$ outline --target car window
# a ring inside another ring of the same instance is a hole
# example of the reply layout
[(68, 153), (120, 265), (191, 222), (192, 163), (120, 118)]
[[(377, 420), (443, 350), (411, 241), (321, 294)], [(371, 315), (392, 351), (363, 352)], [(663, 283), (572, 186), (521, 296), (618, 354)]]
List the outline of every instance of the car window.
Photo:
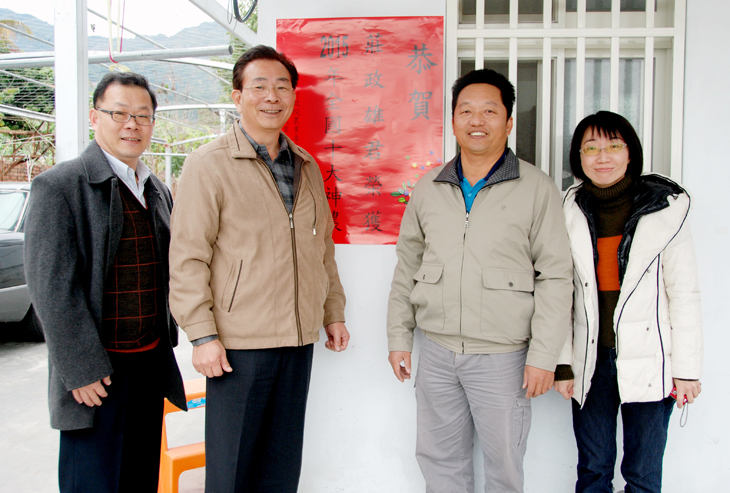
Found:
[(0, 191), (0, 230), (14, 231), (17, 227), (26, 198), (26, 193), (22, 191)]

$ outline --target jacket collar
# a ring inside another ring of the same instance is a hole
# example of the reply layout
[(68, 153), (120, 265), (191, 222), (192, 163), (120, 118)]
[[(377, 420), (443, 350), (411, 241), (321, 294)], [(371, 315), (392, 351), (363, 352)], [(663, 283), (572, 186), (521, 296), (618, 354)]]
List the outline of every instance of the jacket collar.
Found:
[(85, 171), (87, 179), (90, 184), (99, 184), (116, 177), (116, 176), (97, 142), (94, 139), (82, 153), (80, 157), (82, 165)]
[[(643, 215), (654, 213), (666, 208), (670, 205), (667, 199), (670, 195), (675, 197), (684, 194), (689, 195), (685, 189), (673, 181), (659, 174), (644, 174), (637, 179), (636, 188), (636, 192), (632, 209), (632, 216), (637, 218)], [(576, 183), (567, 190), (563, 200), (564, 204), (575, 201), (583, 209), (586, 209), (589, 198), (585, 192), (582, 192), (583, 185), (583, 181), (576, 178)]]
[[(502, 164), (488, 180), (484, 186), (487, 187), (506, 181), (520, 178), (519, 169), (519, 160), (508, 147), (504, 162)], [(449, 183), (456, 186), (460, 186), (460, 181), (457, 166), (460, 157), (458, 154), (446, 165), (434, 180), (434, 182), (438, 182)]]
[[(242, 131), (238, 120), (236, 121), (226, 133), (230, 154), (233, 159), (257, 159), (257, 153)], [(310, 161), (312, 158), (306, 151), (294, 143), (289, 137), (282, 133), (286, 139), (288, 147), (290, 151), (302, 158), (304, 162)], [(272, 159), (277, 158), (274, 155)]]
[[(671, 180), (658, 174), (646, 174), (639, 177), (636, 181), (634, 201), (630, 215), (624, 227), (623, 236), (618, 248), (619, 279), (622, 284), (628, 273), (630, 252), (640, 252), (633, 255), (642, 267), (667, 244), (675, 236), (686, 220), (691, 204), (691, 199), (687, 191)], [(589, 194), (583, 190), (583, 182), (576, 178), (576, 184), (567, 189), (563, 204), (569, 234), (573, 234), (574, 228), (583, 221), (587, 225), (593, 247), (593, 261), (597, 266), (598, 258), (592, 200)], [(667, 213), (656, 214), (654, 222), (661, 221), (663, 226), (655, 229), (650, 237), (647, 244), (632, 250), (639, 221), (642, 217), (659, 212), (668, 209)], [(675, 199), (670, 202), (669, 197)], [(643, 254), (646, 258), (640, 259)]]

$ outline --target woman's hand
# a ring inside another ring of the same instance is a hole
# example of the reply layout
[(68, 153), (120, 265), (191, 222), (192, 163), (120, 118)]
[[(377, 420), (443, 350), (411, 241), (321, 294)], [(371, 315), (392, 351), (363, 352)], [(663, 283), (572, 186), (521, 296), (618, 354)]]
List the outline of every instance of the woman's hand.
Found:
[(684, 398), (686, 397), (688, 403), (693, 403), (694, 401), (699, 395), (701, 391), (701, 384), (699, 380), (683, 380), (675, 378), (673, 380), (677, 393), (676, 403), (678, 408), (684, 407)]
[(558, 391), (566, 400), (570, 400), (573, 395), (574, 379), (567, 380), (555, 381), (554, 386), (556, 391)]

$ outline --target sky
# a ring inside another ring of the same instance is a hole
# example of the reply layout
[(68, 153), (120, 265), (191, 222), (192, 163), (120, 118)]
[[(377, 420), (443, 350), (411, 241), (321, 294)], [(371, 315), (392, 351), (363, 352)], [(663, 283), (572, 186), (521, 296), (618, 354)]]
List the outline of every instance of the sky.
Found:
[[(120, 3), (124, 8), (124, 26), (134, 31), (144, 35), (164, 34), (170, 36), (185, 28), (194, 26), (213, 20), (187, 0), (111, 0), (112, 10), (111, 18), (116, 21)], [(0, 7), (8, 9), (18, 13), (30, 14), (50, 24), (54, 24), (54, 0), (0, 0)], [(107, 22), (88, 12), (88, 22), (97, 25), (94, 34), (89, 29), (89, 35), (93, 34), (105, 36), (108, 32)], [(87, 0), (87, 7), (107, 16), (109, 0)], [(228, 6), (229, 0), (215, 0), (224, 7)], [(59, 2), (70, 2), (74, 0), (55, 0)], [(116, 28), (114, 28), (113, 35), (116, 35)]]

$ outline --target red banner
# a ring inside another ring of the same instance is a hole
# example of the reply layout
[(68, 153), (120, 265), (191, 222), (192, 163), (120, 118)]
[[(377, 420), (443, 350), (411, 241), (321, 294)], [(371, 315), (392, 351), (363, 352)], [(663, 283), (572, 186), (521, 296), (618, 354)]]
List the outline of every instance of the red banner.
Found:
[(442, 163), (443, 99), (443, 17), (395, 17), (377, 18), (285, 19), (277, 21), (277, 48), (293, 60), (300, 74), (295, 109), (283, 132), (313, 155), (320, 165), (335, 226), (333, 237), (336, 243), (370, 244), (392, 244), (396, 242), (401, 218), (414, 184), (427, 171)]

